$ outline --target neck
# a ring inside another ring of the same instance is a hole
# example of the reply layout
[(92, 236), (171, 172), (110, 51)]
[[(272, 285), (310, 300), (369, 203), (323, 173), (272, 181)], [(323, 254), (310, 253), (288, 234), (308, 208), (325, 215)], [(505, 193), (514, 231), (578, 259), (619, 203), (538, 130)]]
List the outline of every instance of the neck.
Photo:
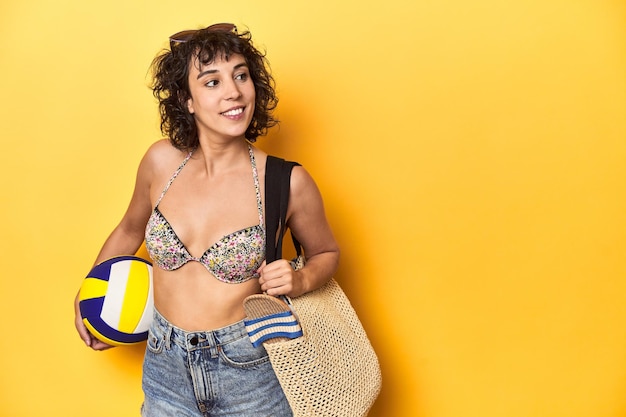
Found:
[(249, 161), (248, 153), (249, 145), (245, 139), (233, 141), (226, 143), (212, 143), (206, 144), (200, 143), (199, 147), (194, 153), (195, 157), (202, 160), (206, 168), (207, 175), (211, 176), (235, 169), (241, 164)]

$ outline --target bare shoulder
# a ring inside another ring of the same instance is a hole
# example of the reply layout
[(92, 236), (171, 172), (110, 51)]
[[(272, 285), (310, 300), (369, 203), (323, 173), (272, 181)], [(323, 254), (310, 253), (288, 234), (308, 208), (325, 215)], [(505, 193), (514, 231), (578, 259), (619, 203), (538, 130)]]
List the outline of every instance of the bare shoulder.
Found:
[(171, 145), (168, 139), (162, 139), (153, 143), (147, 150), (141, 162), (142, 168), (155, 174), (156, 174), (162, 170), (170, 171), (173, 166), (177, 166), (180, 164), (187, 154)]
[(298, 195), (313, 193), (319, 193), (317, 186), (313, 178), (305, 168), (299, 165), (293, 168), (291, 176), (291, 181), (290, 190), (291, 194)]
[(148, 149), (145, 154), (145, 158), (149, 160), (156, 160), (156, 162), (164, 162), (171, 159), (179, 159), (186, 157), (186, 153), (177, 149), (166, 139), (162, 139), (153, 143)]

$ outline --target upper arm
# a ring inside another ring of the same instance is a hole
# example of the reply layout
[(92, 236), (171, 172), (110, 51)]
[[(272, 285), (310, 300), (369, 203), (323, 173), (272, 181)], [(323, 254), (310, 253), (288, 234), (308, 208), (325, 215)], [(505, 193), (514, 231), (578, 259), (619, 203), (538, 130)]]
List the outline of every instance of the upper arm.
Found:
[(150, 215), (152, 208), (150, 193), (151, 185), (153, 181), (153, 168), (152, 157), (149, 150), (140, 162), (137, 172), (133, 193), (127, 209), (120, 223), (119, 227), (123, 229), (127, 233), (134, 235), (143, 235), (143, 231)]
[(137, 251), (143, 242), (145, 229), (147, 222), (152, 210), (152, 206), (150, 196), (150, 190), (154, 180), (154, 146), (152, 146), (141, 160), (137, 172), (133, 193), (126, 211), (118, 225), (114, 229), (106, 240), (99, 253), (96, 259), (96, 263), (114, 256), (133, 254)]
[(160, 185), (157, 175), (159, 166), (166, 164), (165, 160), (172, 157), (172, 148), (167, 141), (162, 140), (153, 144), (147, 151), (141, 160), (137, 171), (133, 193), (126, 211), (120, 222), (116, 228), (116, 231), (122, 234), (134, 244), (138, 247), (143, 242), (146, 225), (153, 209), (154, 189), (155, 185)]
[(308, 259), (318, 254), (328, 252), (340, 252), (327, 219), (321, 194), (314, 180), (302, 166), (296, 166), (292, 170), (287, 223), (293, 234), (302, 245)]

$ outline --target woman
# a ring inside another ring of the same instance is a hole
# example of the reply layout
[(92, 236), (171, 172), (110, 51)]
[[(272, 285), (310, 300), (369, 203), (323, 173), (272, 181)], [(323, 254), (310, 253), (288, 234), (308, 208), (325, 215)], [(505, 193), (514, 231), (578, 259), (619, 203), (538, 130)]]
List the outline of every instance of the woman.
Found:
[[(154, 267), (153, 277), (155, 311), (144, 360), (143, 385), (145, 396), (142, 412), (143, 416), (290, 416), (291, 412), (274, 374), (264, 349), (252, 347), (242, 322), (244, 317), (243, 300), (249, 295), (262, 292), (295, 297), (320, 287), (336, 272), (339, 250), (324, 213), (322, 198), (313, 180), (302, 167), (295, 167), (292, 174), (287, 224), (302, 245), (307, 256), (307, 265), (295, 272), (286, 259), (265, 264), (264, 184), (266, 155), (251, 144), (277, 122), (271, 114), (277, 102), (266, 59), (252, 44), (249, 32), (238, 34), (233, 24), (216, 24), (204, 29), (180, 32), (170, 38), (170, 49), (157, 56), (152, 65), (154, 76), (153, 92), (160, 102), (161, 129), (169, 138), (157, 142), (148, 149), (139, 166), (133, 195), (125, 215), (103, 245), (95, 263), (117, 255), (135, 253), (145, 239)], [(91, 336), (82, 322), (76, 301), (76, 326), (83, 341), (95, 351), (111, 347)], [(238, 263), (226, 262), (229, 255), (235, 255)]]

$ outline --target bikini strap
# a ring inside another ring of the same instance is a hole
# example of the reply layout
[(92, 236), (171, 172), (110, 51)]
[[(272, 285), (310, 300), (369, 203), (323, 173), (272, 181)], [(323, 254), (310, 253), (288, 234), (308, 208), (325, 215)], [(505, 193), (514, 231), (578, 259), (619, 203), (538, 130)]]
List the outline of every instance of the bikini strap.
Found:
[(166, 185), (157, 201), (155, 205), (155, 209), (159, 204), (162, 199), (175, 179), (184, 167), (191, 157), (193, 153), (193, 151), (189, 152), (178, 168), (174, 173)]
[(264, 224), (263, 209), (263, 205), (261, 197), (260, 185), (258, 176), (258, 172), (255, 159), (254, 152), (252, 145), (248, 143), (249, 153), (253, 172), (253, 176), (255, 188), (257, 203), (257, 208), (258, 210), (260, 224), (263, 228)]

